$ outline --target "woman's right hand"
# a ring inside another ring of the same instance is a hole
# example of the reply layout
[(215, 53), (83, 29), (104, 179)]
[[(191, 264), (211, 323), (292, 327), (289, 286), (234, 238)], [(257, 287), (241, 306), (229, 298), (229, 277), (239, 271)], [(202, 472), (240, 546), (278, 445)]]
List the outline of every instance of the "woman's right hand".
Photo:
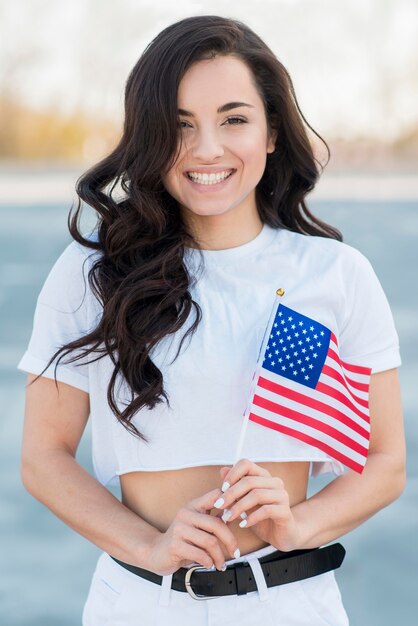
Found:
[(214, 565), (220, 571), (224, 565), (225, 558), (219, 542), (222, 542), (234, 559), (234, 553), (238, 548), (238, 542), (231, 530), (219, 517), (208, 514), (213, 508), (213, 503), (222, 495), (222, 491), (218, 488), (190, 501), (181, 508), (166, 531), (156, 536), (149, 553), (152, 571), (160, 575), (168, 575), (180, 568), (194, 562), (208, 569)]

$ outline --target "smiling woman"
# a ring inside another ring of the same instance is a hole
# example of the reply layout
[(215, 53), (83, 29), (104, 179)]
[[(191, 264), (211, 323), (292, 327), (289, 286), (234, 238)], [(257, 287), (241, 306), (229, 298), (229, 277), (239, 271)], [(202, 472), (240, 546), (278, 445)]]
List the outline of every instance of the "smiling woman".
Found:
[[(21, 475), (25, 488), (70, 526), (102, 549), (83, 610), (83, 626), (152, 626), (206, 624), (343, 626), (349, 623), (333, 573), (345, 557), (342, 545), (333, 541), (394, 500), (403, 491), (405, 454), (397, 368), (400, 364), (398, 338), (388, 302), (370, 263), (360, 252), (342, 242), (341, 233), (311, 214), (305, 200), (320, 174), (289, 74), (265, 43), (241, 21), (210, 15), (186, 18), (167, 27), (150, 43), (129, 75), (126, 87), (124, 132), (116, 148), (78, 180), (79, 205), (68, 221), (73, 240), (54, 264), (37, 299), (31, 340), (17, 367), (28, 374)], [(88, 418), (92, 424), (94, 478), (77, 463), (76, 453)], [(83, 200), (97, 212), (98, 225), (91, 233), (81, 233), (77, 224)], [(335, 475), (328, 486), (307, 499), (308, 479), (326, 471)], [(121, 487), (122, 503), (105, 487), (117, 484)], [(119, 182), (126, 196), (117, 200), (112, 193)], [(313, 370), (316, 382), (305, 382)], [(239, 441), (240, 459), (233, 459)]]

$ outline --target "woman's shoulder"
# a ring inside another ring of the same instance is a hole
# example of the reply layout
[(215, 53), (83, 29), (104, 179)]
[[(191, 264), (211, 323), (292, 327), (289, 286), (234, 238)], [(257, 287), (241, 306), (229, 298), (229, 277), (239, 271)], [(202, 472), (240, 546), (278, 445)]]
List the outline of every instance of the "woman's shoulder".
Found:
[(282, 234), (287, 241), (289, 249), (297, 260), (302, 260), (309, 261), (313, 266), (334, 263), (337, 267), (342, 265), (346, 268), (354, 269), (369, 264), (367, 257), (357, 248), (347, 243), (333, 238), (316, 235), (308, 235), (284, 229)]
[[(85, 293), (86, 287), (88, 292), (88, 273), (94, 261), (101, 252), (84, 245), (74, 239), (64, 247), (50, 269), (43, 284), (37, 300), (49, 306), (66, 308), (71, 305), (80, 300), (81, 295)], [(83, 234), (83, 238), (93, 241), (97, 241), (97, 231), (91, 231)]]

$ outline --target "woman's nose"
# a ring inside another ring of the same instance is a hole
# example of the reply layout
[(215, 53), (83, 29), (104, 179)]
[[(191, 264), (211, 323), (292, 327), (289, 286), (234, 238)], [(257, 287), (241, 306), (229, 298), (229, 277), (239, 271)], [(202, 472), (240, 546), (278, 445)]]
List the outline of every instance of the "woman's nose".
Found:
[(208, 130), (206, 131), (197, 133), (194, 139), (194, 143), (192, 149), (193, 157), (199, 160), (206, 161), (211, 161), (218, 157), (223, 156), (224, 152), (224, 149), (219, 136), (215, 131)]

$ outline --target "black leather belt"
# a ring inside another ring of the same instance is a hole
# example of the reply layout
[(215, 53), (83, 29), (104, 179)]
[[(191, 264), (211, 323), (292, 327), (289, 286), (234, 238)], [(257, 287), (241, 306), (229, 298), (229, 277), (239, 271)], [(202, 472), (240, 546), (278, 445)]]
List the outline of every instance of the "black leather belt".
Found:
[[(342, 564), (345, 554), (345, 549), (339, 542), (325, 547), (285, 552), (279, 550), (258, 558), (268, 587), (284, 584), (318, 575), (338, 568)], [(258, 589), (249, 562), (242, 561), (228, 565), (226, 571), (209, 570), (201, 566), (183, 567), (173, 572), (171, 588), (177, 591), (187, 592), (195, 599), (208, 599), (216, 597), (235, 594), (241, 595)], [(111, 556), (116, 563), (135, 574), (157, 584), (162, 584), (163, 577), (151, 571), (125, 563)]]

